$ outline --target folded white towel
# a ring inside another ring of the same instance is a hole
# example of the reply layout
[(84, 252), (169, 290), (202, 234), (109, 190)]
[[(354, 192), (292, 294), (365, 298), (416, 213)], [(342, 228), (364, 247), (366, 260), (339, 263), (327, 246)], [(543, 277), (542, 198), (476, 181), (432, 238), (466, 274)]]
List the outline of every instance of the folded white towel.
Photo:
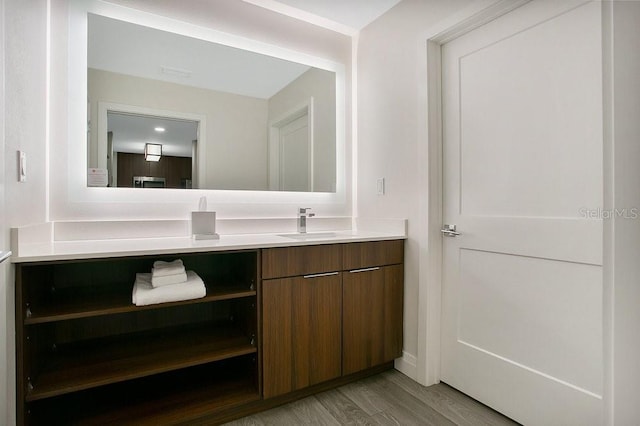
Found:
[(132, 294), (132, 302), (137, 306), (142, 306), (161, 303), (171, 302), (195, 299), (201, 298), (206, 296), (206, 288), (201, 278), (194, 271), (187, 271), (187, 282), (180, 284), (170, 285), (154, 288), (151, 283), (151, 273), (137, 273)]
[(155, 268), (161, 268), (179, 266), (183, 266), (183, 263), (182, 259), (176, 259), (170, 262), (164, 261), (154, 261), (153, 266)]
[(153, 277), (167, 276), (172, 275), (180, 274), (185, 272), (185, 268), (181, 259), (177, 259), (171, 262), (159, 261), (155, 261), (153, 265), (152, 272)]
[(187, 273), (183, 271), (183, 272), (174, 275), (156, 276), (152, 274), (150, 279), (151, 281), (151, 285), (155, 288), (170, 285), (180, 284), (186, 282), (188, 278)]

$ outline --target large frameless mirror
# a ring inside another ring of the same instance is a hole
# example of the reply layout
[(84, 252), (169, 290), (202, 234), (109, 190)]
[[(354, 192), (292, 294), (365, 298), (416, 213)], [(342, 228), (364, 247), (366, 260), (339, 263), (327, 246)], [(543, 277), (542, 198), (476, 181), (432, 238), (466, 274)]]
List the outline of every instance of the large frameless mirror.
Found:
[(87, 83), (89, 128), (87, 140), (87, 168), (103, 178), (88, 180), (90, 186), (272, 191), (335, 192), (337, 179), (336, 72), (187, 36), (90, 13), (88, 17)]

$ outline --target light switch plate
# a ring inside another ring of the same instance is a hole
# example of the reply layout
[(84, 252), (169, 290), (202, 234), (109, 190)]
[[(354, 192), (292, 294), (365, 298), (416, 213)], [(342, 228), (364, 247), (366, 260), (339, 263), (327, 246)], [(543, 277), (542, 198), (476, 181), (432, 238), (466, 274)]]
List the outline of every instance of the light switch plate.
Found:
[(385, 178), (378, 178), (377, 181), (377, 195), (384, 195), (385, 193)]
[(21, 182), (26, 182), (26, 153), (23, 151), (18, 151), (18, 181)]

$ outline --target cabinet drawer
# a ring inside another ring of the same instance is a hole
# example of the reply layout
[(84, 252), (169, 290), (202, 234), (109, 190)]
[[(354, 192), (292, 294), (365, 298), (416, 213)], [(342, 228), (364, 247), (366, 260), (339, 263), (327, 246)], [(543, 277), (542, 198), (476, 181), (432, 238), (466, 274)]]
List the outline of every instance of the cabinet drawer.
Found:
[(314, 246), (291, 247), (264, 249), (262, 252), (262, 278), (267, 279), (321, 273), (338, 271), (342, 270), (342, 245), (318, 245)]
[(384, 241), (368, 242), (345, 244), (343, 251), (343, 266), (344, 270), (350, 270), (369, 267), (399, 264), (403, 263), (403, 258), (404, 240), (394, 240), (392, 241)]

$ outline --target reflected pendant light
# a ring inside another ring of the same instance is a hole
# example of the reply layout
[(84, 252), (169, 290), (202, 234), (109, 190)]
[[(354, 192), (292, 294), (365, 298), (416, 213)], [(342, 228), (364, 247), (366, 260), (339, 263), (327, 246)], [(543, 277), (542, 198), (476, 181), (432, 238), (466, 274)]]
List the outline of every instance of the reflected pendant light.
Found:
[(144, 151), (146, 161), (152, 161), (156, 162), (160, 160), (162, 153), (162, 145), (158, 144), (146, 143)]

